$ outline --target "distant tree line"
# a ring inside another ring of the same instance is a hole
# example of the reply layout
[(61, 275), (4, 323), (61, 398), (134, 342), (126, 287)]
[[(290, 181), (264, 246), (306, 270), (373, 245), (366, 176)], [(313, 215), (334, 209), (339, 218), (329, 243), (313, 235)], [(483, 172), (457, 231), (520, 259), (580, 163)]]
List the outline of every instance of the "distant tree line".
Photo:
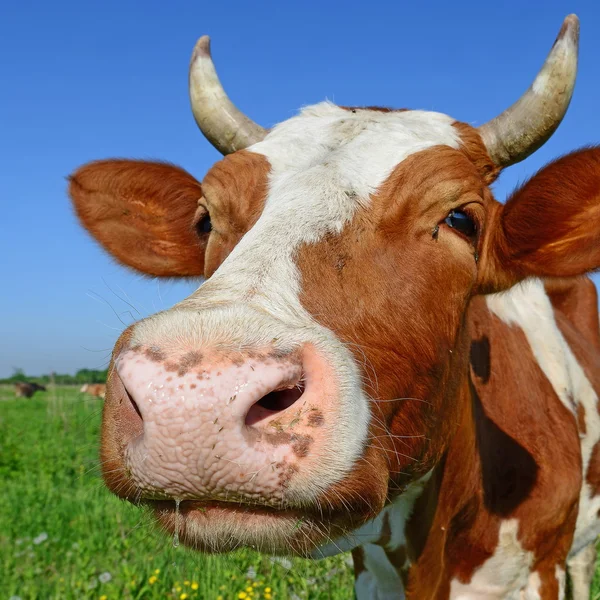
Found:
[(105, 383), (107, 377), (108, 369), (103, 370), (91, 369), (79, 369), (74, 375), (53, 373), (36, 376), (27, 376), (22, 368), (14, 368), (12, 376), (0, 380), (0, 384), (13, 384), (19, 382), (35, 382), (44, 385), (51, 383), (59, 385), (82, 385), (86, 383)]

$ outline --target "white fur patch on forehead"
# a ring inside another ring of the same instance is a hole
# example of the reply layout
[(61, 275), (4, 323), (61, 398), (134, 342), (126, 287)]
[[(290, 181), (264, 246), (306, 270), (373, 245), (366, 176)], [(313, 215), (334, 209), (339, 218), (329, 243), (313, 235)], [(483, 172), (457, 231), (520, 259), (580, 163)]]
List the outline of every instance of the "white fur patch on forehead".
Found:
[(344, 191), (351, 192), (364, 201), (386, 180), (396, 166), (411, 154), (436, 145), (445, 145), (458, 148), (460, 143), (459, 132), (452, 126), (455, 120), (445, 114), (423, 111), (399, 111), (383, 112), (370, 109), (343, 109), (327, 101), (302, 109), (300, 114), (276, 126), (263, 141), (250, 147), (249, 151), (264, 155), (271, 164), (271, 181), (310, 170), (319, 166), (326, 167), (328, 176)]

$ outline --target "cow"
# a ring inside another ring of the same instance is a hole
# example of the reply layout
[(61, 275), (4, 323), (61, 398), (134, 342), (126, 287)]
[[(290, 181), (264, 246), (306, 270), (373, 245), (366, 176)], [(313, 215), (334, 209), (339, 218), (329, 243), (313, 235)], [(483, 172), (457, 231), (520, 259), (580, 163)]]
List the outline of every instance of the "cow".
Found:
[(34, 382), (16, 382), (15, 385), (15, 397), (24, 397), (29, 398), (33, 396), (36, 391), (46, 391), (46, 387), (42, 385), (38, 384)]
[(189, 78), (192, 110), (203, 135), (225, 156), (200, 180), (169, 163), (129, 160), (100, 160), (80, 167), (70, 176), (69, 192), (81, 224), (119, 263), (152, 277), (206, 278), (195, 292), (169, 309), (139, 321), (124, 330), (113, 350), (103, 414), (101, 457), (105, 485), (120, 497), (152, 507), (163, 528), (200, 552), (228, 552), (240, 547), (316, 558), (351, 550), (355, 567), (355, 588), (358, 599), (564, 598), (567, 568), (576, 599), (589, 597), (600, 511), (600, 340), (596, 288), (586, 274), (600, 267), (600, 147), (584, 148), (552, 161), (500, 204), (489, 188), (503, 169), (526, 158), (548, 140), (566, 113), (575, 85), (580, 21), (572, 14), (567, 17), (540, 72), (524, 96), (498, 116), (476, 128), (436, 112), (316, 104), (267, 131), (249, 119), (228, 98), (216, 74), (207, 37), (199, 39), (192, 56)]
[(80, 393), (86, 393), (94, 397), (105, 398), (106, 392), (106, 384), (89, 384), (85, 383), (80, 389)]

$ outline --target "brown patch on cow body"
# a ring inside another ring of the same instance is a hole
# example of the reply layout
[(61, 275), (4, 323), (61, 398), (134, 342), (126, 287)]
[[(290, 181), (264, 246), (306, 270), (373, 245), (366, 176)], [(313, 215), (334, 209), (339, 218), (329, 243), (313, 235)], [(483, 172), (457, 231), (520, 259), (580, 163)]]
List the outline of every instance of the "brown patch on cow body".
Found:
[(307, 425), (314, 428), (321, 427), (325, 421), (323, 413), (319, 409), (315, 409), (310, 411), (307, 420)]
[(284, 445), (290, 445), (293, 452), (299, 458), (303, 458), (307, 456), (314, 439), (311, 436), (293, 433), (286, 431), (279, 431), (276, 433), (265, 433), (260, 437), (271, 445), (275, 446)]
[(587, 474), (586, 475), (586, 480), (592, 489), (592, 495), (596, 496), (600, 494), (600, 441), (594, 445), (591, 456)]
[(262, 436), (266, 442), (274, 446), (276, 446), (290, 443), (292, 436), (290, 433), (283, 431), (277, 431), (277, 433), (266, 433)]
[[(564, 280), (546, 283), (550, 298), (555, 308), (556, 323), (596, 394), (600, 399), (600, 365), (599, 342), (600, 328), (598, 323), (597, 292), (593, 282), (585, 277), (569, 281)], [(593, 496), (600, 495), (600, 441), (593, 446), (588, 466), (587, 472), (583, 474), (592, 491)], [(573, 400), (576, 404), (578, 426), (582, 434), (587, 433), (587, 426), (585, 422), (586, 414), (582, 420), (579, 415), (585, 412), (576, 396)], [(595, 409), (600, 411), (600, 405)]]
[[(506, 325), (489, 312), (484, 298), (473, 298), (468, 314), (468, 328), (472, 339), (479, 340), (486, 336), (495, 353), (490, 353), (489, 379), (474, 377), (472, 383), (466, 382), (467, 397), (471, 405), (450, 445), (437, 500), (436, 514), (422, 552), (410, 571), (407, 598), (448, 597), (452, 579), (468, 584), (474, 573), (497, 549), (500, 524), (507, 519), (517, 519), (519, 523), (519, 544), (534, 555), (533, 569), (539, 573), (543, 586), (550, 591), (556, 566), (564, 566), (573, 537), (581, 480), (581, 461), (576, 421), (557, 396), (535, 359), (523, 332), (519, 328)], [(553, 431), (553, 436), (540, 436), (539, 431)]]
[(165, 353), (159, 348), (155, 346), (144, 349), (144, 355), (149, 359), (155, 362), (161, 362), (165, 361), (167, 357)]
[(313, 437), (305, 435), (293, 434), (291, 446), (294, 453), (298, 458), (303, 458), (308, 456), (310, 448), (313, 442)]
[(580, 402), (577, 406), (577, 419), (578, 427), (580, 432), (585, 435), (587, 431), (585, 416), (585, 407)]
[(201, 352), (197, 351), (190, 351), (183, 356), (180, 360), (179, 365), (178, 374), (180, 377), (186, 374), (193, 368), (200, 364), (202, 360), (203, 356)]
[(473, 411), (476, 427), (477, 445), (481, 462), (483, 501), (486, 508), (491, 513), (507, 518), (529, 495), (536, 482), (539, 468), (531, 453), (520, 444), (514, 438), (507, 434), (486, 414), (475, 386), (471, 383), (471, 390), (473, 405)]
[[(598, 320), (598, 293), (594, 282), (586, 277), (575, 279), (561, 279), (545, 280), (544, 285), (545, 289), (555, 310), (564, 315), (571, 327), (578, 331), (581, 337), (592, 345), (595, 351), (600, 352), (600, 328)], [(584, 360), (582, 364), (587, 364), (590, 358), (582, 357)]]
[(278, 463), (274, 466), (279, 469), (278, 479), (282, 487), (287, 487), (294, 476), (299, 470), (297, 465), (284, 462)]

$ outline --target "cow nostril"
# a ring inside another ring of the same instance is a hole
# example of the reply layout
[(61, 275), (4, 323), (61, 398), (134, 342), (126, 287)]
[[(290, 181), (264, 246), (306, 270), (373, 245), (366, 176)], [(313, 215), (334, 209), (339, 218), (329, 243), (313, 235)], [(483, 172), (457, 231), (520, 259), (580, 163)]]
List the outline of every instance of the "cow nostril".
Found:
[(141, 420), (143, 421), (143, 418), (140, 410), (137, 404), (133, 398), (129, 391), (125, 390), (131, 405)]
[(294, 404), (302, 395), (304, 391), (304, 386), (300, 383), (292, 388), (277, 390), (269, 393), (264, 396), (250, 408), (245, 420), (245, 424), (249, 426), (254, 424), (272, 415), (285, 410)]
[(275, 412), (284, 410), (296, 402), (302, 394), (302, 390), (295, 386), (294, 388), (271, 392), (262, 398), (257, 404), (266, 409)]

